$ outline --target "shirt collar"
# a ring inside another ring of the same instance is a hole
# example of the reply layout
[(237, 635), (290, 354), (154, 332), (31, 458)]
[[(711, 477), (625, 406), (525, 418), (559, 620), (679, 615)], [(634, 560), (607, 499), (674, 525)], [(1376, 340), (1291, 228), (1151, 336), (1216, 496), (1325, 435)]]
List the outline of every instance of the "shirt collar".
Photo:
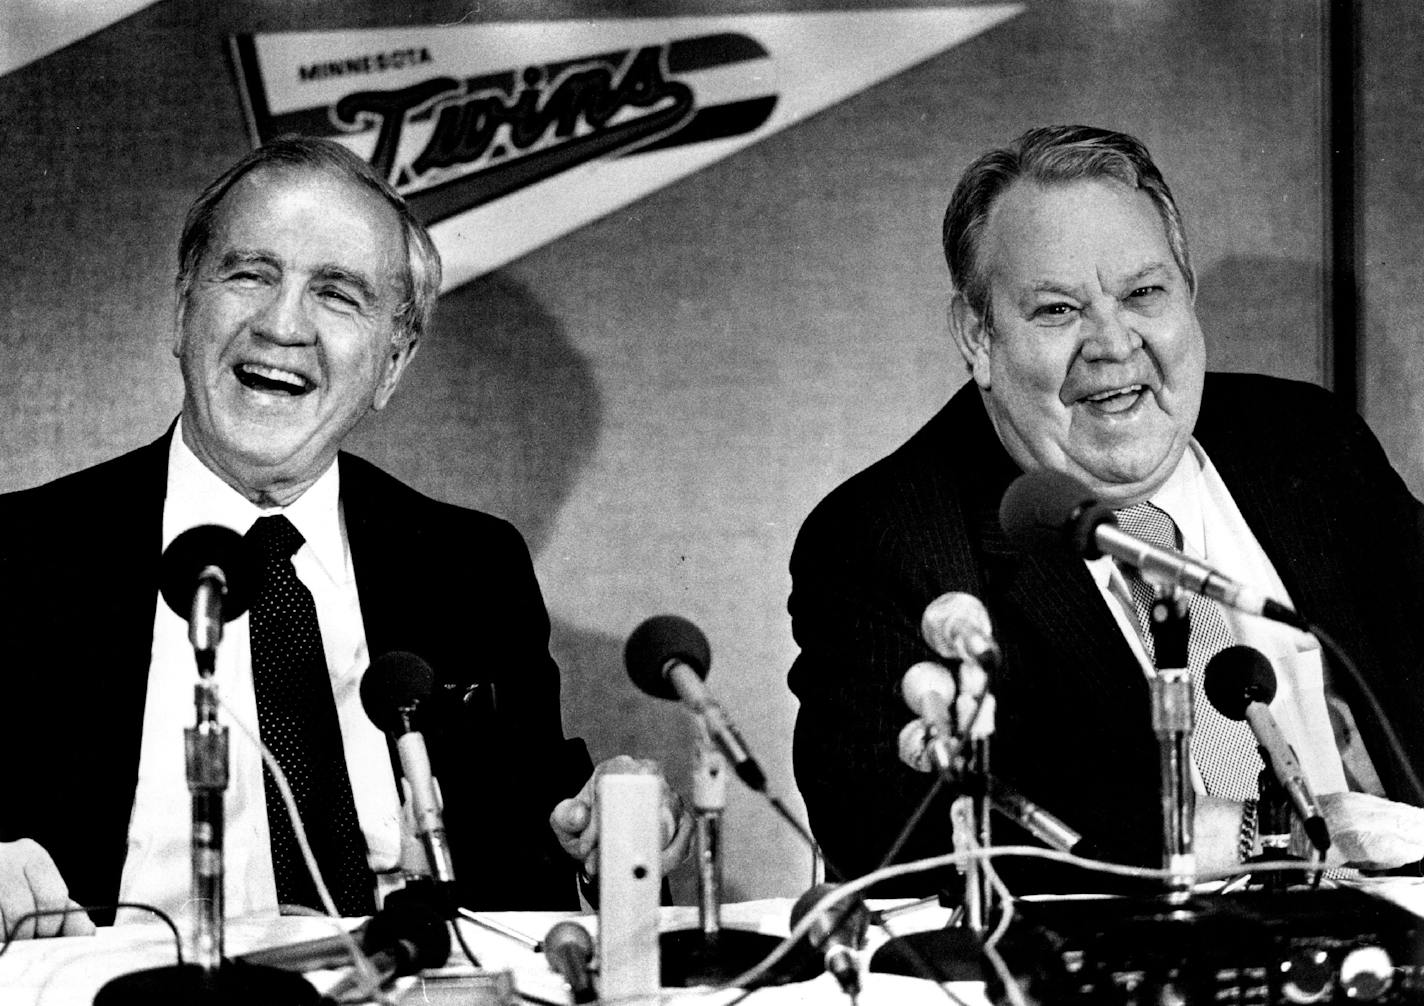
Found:
[(183, 441), (181, 418), (174, 431), (170, 445), (167, 492), (163, 520), (164, 548), (182, 531), (201, 524), (216, 524), (232, 528), (245, 534), (259, 517), (284, 513), (306, 540), (303, 546), (333, 579), (337, 579), (344, 566), (344, 552), (339, 507), (339, 465), (334, 463), (294, 502), (285, 507), (264, 509), (255, 505), (202, 463)]
[(1202, 502), (1205, 490), (1203, 483), (1204, 453), (1193, 437), (1168, 479), (1149, 500), (1167, 513), (1177, 525), (1182, 537), (1182, 551), (1192, 555), (1201, 556), (1205, 554), (1205, 535)]
[[(1177, 525), (1183, 535), (1183, 551), (1199, 556), (1205, 555), (1204, 513), (1201, 506), (1205, 454), (1193, 437), (1169, 477), (1149, 501), (1167, 513)], [(1108, 588), (1118, 567), (1110, 556), (1101, 556), (1086, 563), (1099, 589)]]

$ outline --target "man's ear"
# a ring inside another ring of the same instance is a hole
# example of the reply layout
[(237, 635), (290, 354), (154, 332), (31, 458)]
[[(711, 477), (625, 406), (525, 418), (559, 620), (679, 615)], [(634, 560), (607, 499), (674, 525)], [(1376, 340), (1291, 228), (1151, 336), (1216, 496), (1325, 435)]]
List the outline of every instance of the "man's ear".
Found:
[(393, 347), (387, 359), (385, 372), (376, 390), (372, 406), (373, 410), (378, 411), (384, 408), (394, 393), (406, 368), (416, 354), (419, 347), (419, 337), (411, 337), (402, 343)]
[(181, 280), (175, 281), (173, 315), (173, 337), (171, 349), (174, 358), (180, 358), (183, 344), (183, 328), (186, 309), (186, 298)]
[(977, 385), (986, 392), (991, 389), (991, 378), (988, 328), (981, 317), (976, 313), (961, 294), (956, 293), (950, 303), (948, 317), (950, 334)]

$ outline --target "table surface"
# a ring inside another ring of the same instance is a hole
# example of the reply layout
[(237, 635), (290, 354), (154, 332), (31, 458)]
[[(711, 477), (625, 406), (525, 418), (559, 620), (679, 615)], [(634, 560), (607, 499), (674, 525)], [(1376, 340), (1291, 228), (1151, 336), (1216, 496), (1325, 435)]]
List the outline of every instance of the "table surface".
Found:
[[(144, 923), (105, 928), (93, 936), (14, 942), (0, 959), (0, 1001), (6, 1006), (90, 1006), (97, 991), (109, 980), (132, 971), (175, 963), (172, 933), (162, 924)], [(542, 956), (522, 943), (464, 921), (460, 930), (486, 971), (509, 971), (519, 992), (530, 1002), (568, 1003), (567, 989)], [(227, 955), (331, 935), (335, 926), (331, 920), (309, 917), (230, 919), (225, 930)], [(863, 973), (862, 1006), (941, 1006), (954, 1000), (930, 981), (885, 974)], [(451, 1001), (437, 994), (442, 983), (467, 989), (475, 973), (456, 945), (449, 966), (420, 978), (402, 979), (391, 999), (402, 1006)], [(791, 899), (776, 898), (724, 906), (721, 922), (728, 928), (747, 929), (779, 936), (787, 934)], [(823, 974), (810, 981), (757, 990), (749, 1001), (754, 1006), (800, 1003), (844, 1004), (846, 998), (831, 976)], [(555, 922), (572, 917), (597, 936), (597, 915), (547, 912), (499, 912), (484, 916), (533, 939), (541, 939)], [(1353, 884), (1424, 917), (1424, 878), (1390, 878)], [(895, 915), (891, 927), (897, 935), (944, 927), (949, 913), (937, 906), (923, 906)], [(663, 1002), (727, 1004), (742, 994), (738, 989), (703, 989), (665, 989)], [(698, 927), (697, 909), (681, 906), (661, 909), (660, 929), (664, 932)], [(948, 989), (965, 1006), (987, 1006), (988, 1001), (978, 983), (952, 983)], [(873, 927), (862, 955), (864, 961), (888, 937)], [(339, 976), (338, 971), (308, 975), (322, 991)], [(871, 902), (878, 909), (902, 903)]]
[[(0, 1000), (7, 1006), (89, 1006), (98, 990), (110, 979), (135, 970), (172, 964), (175, 960), (172, 932), (160, 924), (143, 923), (104, 928), (93, 936), (14, 942), (0, 959)], [(485, 970), (509, 970), (520, 993), (533, 1002), (568, 1003), (567, 989), (542, 956), (519, 942), (464, 921), (460, 929)], [(303, 917), (228, 920), (224, 932), (229, 957), (260, 948), (331, 935), (334, 930), (331, 920)], [(864, 974), (861, 1006), (931, 1003), (943, 1006), (951, 1001), (938, 986), (924, 980), (877, 973)], [(721, 922), (724, 926), (785, 936), (791, 900), (777, 898), (724, 906)], [(758, 990), (749, 1000), (751, 1006), (799, 1003), (845, 1003), (846, 998), (831, 976), (823, 974), (811, 981)], [(403, 980), (392, 999), (401, 1004), (431, 1002), (430, 985), (468, 981), (473, 972), (456, 945), (450, 966), (426, 976), (424, 986), (414, 978)], [(499, 912), (486, 917), (539, 940), (556, 921), (576, 918), (596, 936), (597, 915), (542, 912)], [(896, 933), (943, 927), (948, 912), (933, 906), (898, 916), (893, 926)], [(725, 1004), (740, 996), (740, 990), (670, 989), (664, 993), (665, 1002)], [(698, 926), (696, 908), (678, 906), (661, 910), (660, 928), (663, 932)], [(968, 1006), (988, 1006), (977, 983), (955, 983), (952, 988)], [(308, 976), (323, 990), (336, 976), (335, 972)], [(886, 937), (871, 935), (865, 954), (871, 953)]]

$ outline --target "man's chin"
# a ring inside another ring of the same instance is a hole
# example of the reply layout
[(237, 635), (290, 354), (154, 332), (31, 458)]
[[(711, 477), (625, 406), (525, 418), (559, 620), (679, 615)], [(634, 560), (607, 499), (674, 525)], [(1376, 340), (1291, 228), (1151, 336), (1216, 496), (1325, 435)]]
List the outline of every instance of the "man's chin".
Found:
[(247, 490), (261, 491), (271, 487), (313, 481), (320, 473), (322, 457), (311, 449), (310, 437), (293, 436), (292, 428), (276, 430), (247, 426), (216, 438), (205, 452), (209, 463), (221, 469), (223, 474), (239, 480)]
[(1117, 509), (1145, 500), (1158, 491), (1175, 470), (1185, 446), (1151, 456), (1136, 458), (1111, 458), (1097, 463), (1073, 465), (1068, 472), (1085, 484), (1096, 499)]

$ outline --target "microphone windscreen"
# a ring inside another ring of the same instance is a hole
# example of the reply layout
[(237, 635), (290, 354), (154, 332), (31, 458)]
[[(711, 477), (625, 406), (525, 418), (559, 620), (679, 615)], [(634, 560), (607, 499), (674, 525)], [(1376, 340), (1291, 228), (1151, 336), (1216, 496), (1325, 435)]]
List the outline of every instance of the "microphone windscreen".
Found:
[(551, 927), (543, 941), (544, 953), (552, 970), (562, 975), (569, 986), (573, 1001), (579, 1004), (596, 1001), (596, 996), (591, 981), (590, 964), (594, 949), (592, 937), (583, 926), (573, 920), (562, 920)]
[(211, 567), (219, 568), (225, 582), (222, 616), (224, 621), (231, 621), (247, 610), (257, 589), (257, 570), (243, 536), (231, 528), (209, 524), (192, 527), (179, 534), (163, 553), (160, 572), (160, 589), (165, 602), (185, 622), (191, 617), (194, 595), (204, 571)]
[(803, 920), (809, 911), (813, 907), (834, 890), (836, 885), (827, 882), (823, 882), (813, 886), (802, 894), (791, 907), (789, 918), (789, 927), (793, 929)]
[(926, 644), (941, 657), (947, 659), (960, 659), (962, 655), (957, 641), (966, 641), (972, 637), (992, 641), (993, 632), (987, 609), (977, 596), (963, 592), (953, 591), (942, 594), (927, 605), (921, 618), (921, 634)]
[(430, 695), (433, 688), (434, 676), (430, 665), (419, 656), (405, 651), (391, 651), (377, 657), (365, 672), (360, 685), (360, 694), (363, 707), (368, 717), (378, 727), (388, 733), (401, 733), (403, 729), (401, 711), (413, 708)]
[(362, 948), (368, 955), (387, 951), (396, 959), (396, 975), (410, 974), (424, 969), (441, 967), (448, 961), (451, 948), (449, 928), (446, 919), (434, 902), (427, 898), (397, 899), (389, 895), (385, 906), (373, 915), (364, 926), (361, 943)]
[(630, 634), (625, 647), (625, 664), (631, 680), (645, 693), (664, 699), (677, 700), (679, 695), (665, 673), (669, 662), (678, 661), (690, 666), (704, 681), (710, 668), (710, 649), (706, 636), (690, 620), (674, 615), (659, 615), (646, 620)]
[(910, 667), (901, 679), (901, 694), (908, 708), (918, 716), (927, 720), (940, 721), (948, 715), (948, 711), (957, 694), (957, 684), (952, 673), (943, 665), (930, 661), (920, 661)]
[(1255, 700), (1269, 705), (1277, 691), (1276, 675), (1268, 659), (1259, 651), (1246, 645), (1235, 645), (1223, 649), (1211, 657), (1204, 670), (1203, 689), (1209, 701), (1223, 716), (1236, 721), (1245, 720), (1247, 705)]
[(1094, 541), (1096, 528), (1104, 523), (1117, 523), (1111, 509), (1096, 500), (1089, 489), (1071, 476), (1051, 471), (1036, 471), (1023, 474), (1010, 485), (1002, 498), (999, 512), (1000, 522), (1008, 536), (1023, 548), (1037, 549), (1067, 542), (1076, 553), (1095, 559), (1101, 554)]
[(566, 949), (572, 949), (591, 958), (594, 950), (592, 938), (587, 930), (577, 922), (570, 920), (563, 920), (554, 924), (547, 933), (543, 941), (545, 956)]
[[(808, 931), (807, 940), (811, 946), (819, 949), (833, 933), (839, 933), (842, 939), (850, 945), (858, 947), (863, 944), (869, 921), (868, 913), (863, 901), (858, 895), (849, 896), (849, 902), (842, 900), (826, 910), (824, 919)], [(805, 891), (792, 906), (789, 918), (790, 928), (795, 928), (816, 904), (837, 888), (835, 884), (823, 882)]]

